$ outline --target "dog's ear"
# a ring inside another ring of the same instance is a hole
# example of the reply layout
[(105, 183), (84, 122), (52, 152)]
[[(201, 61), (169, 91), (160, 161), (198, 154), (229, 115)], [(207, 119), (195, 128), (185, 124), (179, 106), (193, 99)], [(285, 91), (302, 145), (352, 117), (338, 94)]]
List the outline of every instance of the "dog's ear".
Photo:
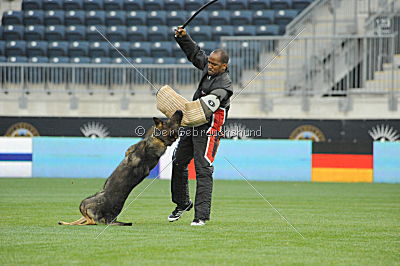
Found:
[(163, 122), (162, 120), (156, 117), (153, 117), (153, 122), (154, 120), (155, 125), (157, 128), (162, 126)]

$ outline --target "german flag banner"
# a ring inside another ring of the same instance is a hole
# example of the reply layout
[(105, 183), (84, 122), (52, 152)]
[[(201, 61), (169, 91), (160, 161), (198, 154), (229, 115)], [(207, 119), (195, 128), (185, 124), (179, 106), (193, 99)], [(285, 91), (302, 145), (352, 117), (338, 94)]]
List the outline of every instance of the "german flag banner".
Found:
[(312, 182), (364, 182), (373, 183), (373, 143), (337, 143), (315, 142), (313, 144), (312, 161)]

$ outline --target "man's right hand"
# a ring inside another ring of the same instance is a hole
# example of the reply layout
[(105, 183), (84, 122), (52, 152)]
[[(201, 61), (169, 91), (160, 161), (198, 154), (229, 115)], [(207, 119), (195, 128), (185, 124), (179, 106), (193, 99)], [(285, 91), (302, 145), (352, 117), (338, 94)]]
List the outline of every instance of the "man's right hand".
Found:
[(175, 37), (181, 38), (182, 37), (186, 35), (187, 33), (185, 29), (183, 28), (181, 27), (183, 26), (179, 26), (178, 29), (175, 30)]

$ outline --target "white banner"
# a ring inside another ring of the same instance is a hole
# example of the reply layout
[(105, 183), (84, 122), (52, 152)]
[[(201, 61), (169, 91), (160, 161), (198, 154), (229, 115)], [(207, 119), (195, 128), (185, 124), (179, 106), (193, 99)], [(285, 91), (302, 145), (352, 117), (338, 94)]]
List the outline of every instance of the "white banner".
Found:
[(0, 177), (32, 177), (32, 138), (22, 137), (0, 137)]

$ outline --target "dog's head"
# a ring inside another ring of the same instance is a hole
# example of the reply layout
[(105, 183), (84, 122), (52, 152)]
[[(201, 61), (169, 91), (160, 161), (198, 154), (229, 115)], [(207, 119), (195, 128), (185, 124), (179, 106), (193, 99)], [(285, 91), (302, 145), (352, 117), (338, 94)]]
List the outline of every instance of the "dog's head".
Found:
[(166, 121), (162, 121), (161, 119), (155, 117), (153, 118), (155, 125), (155, 129), (153, 135), (162, 141), (168, 146), (170, 146), (179, 136), (179, 130), (183, 116), (183, 112), (179, 110), (174, 113), (172, 117)]

